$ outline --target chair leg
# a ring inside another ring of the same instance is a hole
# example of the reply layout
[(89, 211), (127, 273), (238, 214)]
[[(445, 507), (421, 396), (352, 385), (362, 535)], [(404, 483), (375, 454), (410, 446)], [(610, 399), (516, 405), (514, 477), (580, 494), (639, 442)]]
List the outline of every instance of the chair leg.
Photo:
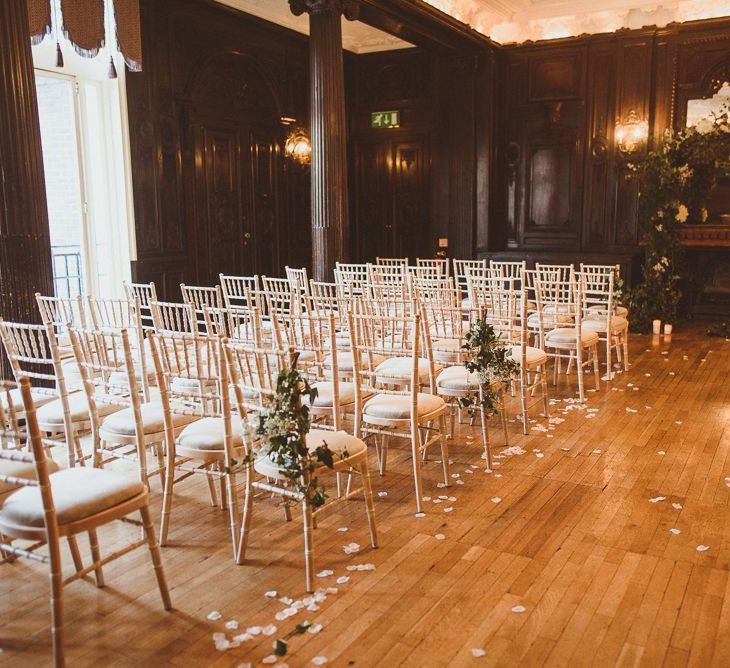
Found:
[(234, 561), (237, 559), (237, 544), (239, 532), (238, 507), (235, 491), (236, 478), (235, 473), (231, 472), (226, 475), (228, 506), (230, 520), (231, 536)]
[(420, 455), (420, 440), (418, 427), (414, 426), (411, 431), (412, 462), (414, 478), (414, 482), (416, 495), (416, 510), (418, 513), (422, 512), (422, 490), (421, 469), (422, 463)]
[(170, 610), (172, 607), (170, 596), (162, 562), (160, 547), (157, 542), (154, 527), (151, 518), (149, 507), (146, 505), (140, 508), (140, 512), (147, 541), (160, 593), (165, 610)]
[(162, 513), (160, 535), (160, 545), (164, 546), (167, 544), (170, 518), (173, 496), (174, 476), (175, 472), (174, 461), (174, 454), (168, 461), (166, 469), (166, 478), (163, 491)]
[(314, 568), (313, 533), (313, 524), (312, 509), (306, 498), (302, 502), (303, 521), (305, 564), (306, 590), (310, 593), (314, 591)]
[(612, 380), (612, 336), (610, 332), (608, 332), (606, 342), (606, 367), (607, 369), (606, 378), (607, 382)]
[(61, 668), (65, 665), (64, 642), (63, 603), (63, 578), (59, 545), (57, 540), (49, 543), (49, 553), (51, 588), (51, 605), (52, 627), (53, 659), (55, 668)]
[[(246, 477), (243, 514), (236, 557), (237, 564), (243, 564), (245, 558), (253, 508), (253, 490), (252, 481), (253, 471), (250, 465), (246, 473)], [(291, 521), (291, 515), (288, 503), (285, 503), (286, 512), (288, 515), (287, 519)]]
[(577, 349), (577, 368), (579, 391), (579, 398), (581, 402), (585, 401), (584, 386), (584, 382), (583, 384), (584, 377), (583, 373), (584, 371), (582, 355), (583, 349), (579, 342)]
[(549, 403), (547, 382), (541, 366), (540, 377), (541, 388), (543, 400), (543, 406), (545, 417), (549, 419)]
[(623, 358), (624, 370), (627, 371), (629, 370), (629, 365), (628, 342), (628, 329), (625, 329), (622, 336), (623, 340)]
[(211, 476), (206, 475), (212, 507), (218, 507), (218, 502), (217, 493), (215, 488), (215, 484)]
[(379, 472), (381, 476), (385, 476), (387, 462), (388, 448), (390, 436), (384, 433), (380, 435), (382, 439), (381, 442), (379, 464)]
[(69, 546), (70, 551), (76, 572), (82, 571), (84, 567), (81, 555), (75, 535), (69, 535), (67, 539)]
[(509, 448), (509, 440), (508, 425), (506, 408), (504, 388), (501, 388), (499, 392), (500, 411), (501, 421), (502, 428), (504, 436), (505, 446)]
[[(227, 498), (226, 481), (224, 477), (220, 475), (219, 479), (220, 491), (220, 501), (221, 499), (220, 507), (221, 511), (226, 511), (228, 503), (230, 503), (230, 499)], [(221, 469), (220, 462), (218, 465), (219, 472)]]
[(598, 358), (598, 354), (597, 345), (594, 345), (592, 351), (593, 362), (595, 383), (595, 389), (600, 391), (600, 367)]
[(479, 409), (481, 425), (482, 439), (483, 447), (488, 469), (492, 470), (492, 461), (490, 449), (488, 426), (486, 413), (484, 407), (480, 405)]
[(373, 499), (372, 491), (367, 459), (359, 467), (362, 480), (364, 498), (365, 502), (367, 518), (371, 541), (371, 545), (374, 549), (378, 547), (378, 542)]
[[(92, 558), (95, 564), (101, 560), (98, 538), (96, 530), (93, 529), (88, 531), (88, 533)], [(103, 571), (101, 565), (94, 569), (97, 587), (101, 588), (105, 586)]]

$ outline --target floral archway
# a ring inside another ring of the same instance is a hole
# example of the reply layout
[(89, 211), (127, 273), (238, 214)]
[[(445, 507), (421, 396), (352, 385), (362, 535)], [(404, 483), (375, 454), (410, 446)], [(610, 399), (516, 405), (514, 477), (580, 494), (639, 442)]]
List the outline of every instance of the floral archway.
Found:
[(696, 125), (675, 133), (667, 132), (660, 147), (639, 160), (627, 164), (630, 177), (637, 179), (640, 185), (639, 218), (644, 254), (641, 282), (626, 294), (631, 316), (631, 326), (634, 331), (650, 332), (654, 318), (669, 323), (675, 322), (681, 297), (682, 265), (681, 228), (685, 225), (706, 223), (708, 218), (707, 202), (712, 189), (721, 177), (730, 177), (730, 108), (699, 121)]

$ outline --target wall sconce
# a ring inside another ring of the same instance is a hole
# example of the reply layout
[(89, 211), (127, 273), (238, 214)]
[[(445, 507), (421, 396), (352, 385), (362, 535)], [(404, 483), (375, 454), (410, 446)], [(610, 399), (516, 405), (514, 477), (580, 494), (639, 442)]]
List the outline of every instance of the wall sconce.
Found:
[(625, 121), (617, 120), (615, 128), (615, 138), (617, 146), (620, 152), (625, 155), (629, 155), (638, 152), (646, 142), (648, 138), (648, 122), (645, 120), (640, 120), (635, 110), (631, 109), (626, 117)]
[(284, 151), (285, 155), (302, 165), (309, 164), (311, 157), (311, 143), (309, 137), (303, 129), (296, 129), (290, 133), (286, 140), (284, 147)]

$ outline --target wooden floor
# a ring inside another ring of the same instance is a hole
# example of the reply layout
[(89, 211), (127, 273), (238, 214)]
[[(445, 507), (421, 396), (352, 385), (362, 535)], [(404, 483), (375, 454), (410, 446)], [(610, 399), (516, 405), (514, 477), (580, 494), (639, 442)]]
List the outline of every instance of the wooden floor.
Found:
[[(163, 550), (175, 611), (163, 612), (147, 554), (140, 550), (107, 567), (105, 590), (81, 581), (66, 588), (67, 648), (70, 666), (255, 666), (272, 653), (272, 640), (289, 635), (304, 619), (323, 626), (319, 634), (291, 635), (286, 665), (309, 666), (314, 657), (326, 657), (330, 666), (372, 666), (561, 665), (730, 666), (730, 525), (729, 342), (704, 337), (702, 327), (682, 328), (671, 340), (633, 335), (631, 342), (631, 370), (589, 395), (584, 411), (562, 399), (572, 397), (574, 378), (553, 389), (552, 426), (524, 438), (516, 422), (509, 423), (511, 443), (526, 452), (501, 458), (494, 474), (485, 474), (475, 430), (463, 424), (451, 446), (453, 484), (448, 490), (436, 488), (440, 469), (435, 451), (425, 473), (426, 517), (416, 518), (409, 462), (404, 449), (392, 449), (387, 477), (374, 476), (380, 549), (369, 549), (363, 503), (357, 502), (322, 520), (315, 534), (317, 570), (332, 569), (334, 575), (317, 580), (321, 587), (337, 587), (315, 611), (303, 611), (279, 623), (274, 616), (287, 606), (264, 595), (269, 590), (296, 600), (305, 596), (300, 521), (285, 524), (282, 511), (266, 499), (257, 508), (248, 564), (236, 567), (232, 560), (226, 516), (207, 505), (207, 490), (197, 482), (181, 484), (173, 511), (172, 544)], [(48, 583), (43, 567), (25, 561), (0, 567), (0, 666), (36, 666), (50, 661)], [(226, 652), (215, 650), (213, 633), (226, 633), (229, 638), (251, 626), (277, 625), (274, 636), (259, 635)], [(125, 525), (102, 532), (102, 547), (110, 549), (137, 532)], [(346, 571), (348, 565), (374, 563), (374, 571)], [(363, 546), (359, 553), (347, 556), (342, 548), (353, 541)], [(493, 427), (494, 452), (502, 452), (500, 431)], [(228, 620), (238, 620), (239, 631), (225, 629)], [(158, 514), (160, 497), (156, 486), (153, 510)], [(219, 622), (207, 619), (212, 610), (222, 613)], [(472, 649), (484, 649), (484, 657), (474, 658)]]

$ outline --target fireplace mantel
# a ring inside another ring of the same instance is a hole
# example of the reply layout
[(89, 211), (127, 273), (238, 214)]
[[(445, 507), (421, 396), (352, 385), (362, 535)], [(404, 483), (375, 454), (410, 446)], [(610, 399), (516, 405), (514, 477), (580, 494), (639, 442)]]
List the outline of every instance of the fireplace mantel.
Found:
[(730, 248), (730, 224), (698, 224), (696, 225), (688, 225), (682, 228), (681, 233), (681, 242), (684, 247), (691, 248), (721, 249), (726, 248)]

